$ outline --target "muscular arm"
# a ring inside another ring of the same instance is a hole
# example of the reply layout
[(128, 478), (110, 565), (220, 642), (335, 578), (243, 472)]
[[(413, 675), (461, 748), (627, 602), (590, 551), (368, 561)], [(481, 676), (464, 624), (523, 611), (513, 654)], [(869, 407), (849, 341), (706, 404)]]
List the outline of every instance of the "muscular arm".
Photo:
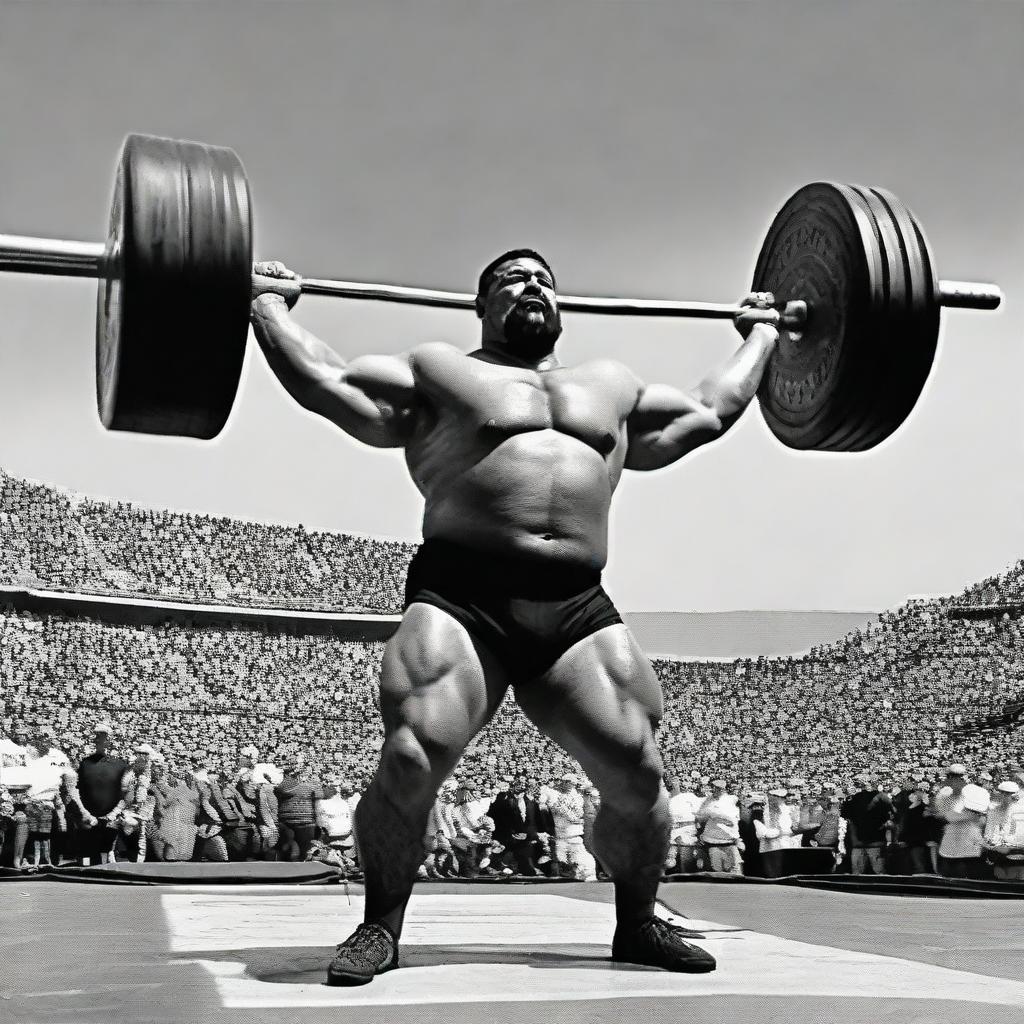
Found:
[(402, 447), (411, 433), (416, 409), (414, 377), (408, 356), (364, 356), (347, 362), (326, 344), (294, 321), (283, 299), (273, 293), (257, 296), (252, 305), (252, 321), (255, 335), (271, 369), (291, 396), (304, 408), (324, 417), (358, 440), (375, 447)]
[(698, 447), (719, 437), (736, 422), (756, 393), (778, 338), (778, 332), (771, 326), (758, 324), (731, 358), (710, 374), (695, 388), (688, 392), (666, 385), (650, 385), (643, 387), (636, 405), (627, 422), (629, 438), (625, 467), (636, 470), (651, 470), (670, 465)]

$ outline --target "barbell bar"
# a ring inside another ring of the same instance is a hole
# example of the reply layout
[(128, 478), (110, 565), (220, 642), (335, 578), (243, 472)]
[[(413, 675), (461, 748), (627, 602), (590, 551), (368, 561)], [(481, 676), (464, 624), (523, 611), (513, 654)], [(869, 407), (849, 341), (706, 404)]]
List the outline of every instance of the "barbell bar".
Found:
[[(96, 396), (101, 421), (107, 428), (210, 439), (222, 430), (238, 390), (253, 283), (252, 208), (246, 174), (233, 149), (133, 133), (125, 139), (117, 169), (106, 244), (0, 234), (0, 271), (98, 278)], [(757, 260), (752, 289), (774, 295), (781, 338), (760, 386), (759, 403), (768, 426), (782, 443), (797, 450), (860, 451), (876, 446), (902, 423), (918, 399), (934, 359), (941, 307), (996, 309), (1003, 298), (997, 285), (938, 278), (921, 225), (894, 195), (883, 190), (818, 181), (798, 190), (776, 214)], [(734, 304), (559, 295), (563, 311), (607, 315), (733, 319), (743, 308)], [(475, 309), (474, 293), (302, 277), (302, 293), (448, 308)], [(192, 315), (185, 324), (167, 315), (166, 296), (176, 291), (188, 295)]]

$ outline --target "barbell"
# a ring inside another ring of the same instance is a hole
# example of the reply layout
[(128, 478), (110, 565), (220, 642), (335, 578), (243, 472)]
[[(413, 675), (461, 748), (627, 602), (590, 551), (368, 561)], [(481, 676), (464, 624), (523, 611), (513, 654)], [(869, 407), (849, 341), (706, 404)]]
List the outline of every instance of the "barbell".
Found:
[[(108, 429), (211, 439), (222, 430), (237, 394), (247, 336), (253, 283), (252, 210), (248, 182), (239, 158), (232, 149), (132, 133), (126, 138), (118, 162), (106, 244), (0, 235), (0, 271), (97, 277), (96, 386), (99, 417)], [(774, 295), (780, 339), (757, 393), (762, 413), (773, 434), (788, 448), (860, 452), (875, 446), (899, 428), (917, 402), (934, 361), (941, 306), (995, 309), (1003, 297), (995, 285), (940, 280), (920, 223), (891, 191), (818, 181), (801, 188), (778, 210), (754, 266), (752, 288)], [(562, 311), (610, 315), (733, 318), (741, 308), (730, 304), (618, 298), (559, 296)], [(302, 293), (453, 308), (474, 309), (474, 294), (303, 277)], [(171, 314), (170, 296), (188, 295), (189, 320)]]

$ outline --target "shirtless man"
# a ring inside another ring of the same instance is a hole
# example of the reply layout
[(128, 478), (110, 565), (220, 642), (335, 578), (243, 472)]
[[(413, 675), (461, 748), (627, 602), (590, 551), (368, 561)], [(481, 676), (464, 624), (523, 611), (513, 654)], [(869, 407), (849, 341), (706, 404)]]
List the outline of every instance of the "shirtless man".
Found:
[(744, 341), (732, 358), (691, 391), (644, 383), (622, 364), (605, 358), (563, 368), (553, 352), (561, 327), (554, 277), (546, 261), (532, 250), (512, 250), (494, 260), (480, 276), (476, 308), (482, 324), (481, 347), (469, 355), (445, 343), (424, 343), (400, 355), (343, 358), (291, 319), (290, 310), (299, 294), (294, 275), (279, 263), (257, 264), (256, 272), (276, 279), (254, 286), (252, 325), (269, 365), (294, 400), (369, 446), (403, 449), (414, 482), (424, 497), (423, 544), (410, 565), (403, 622), (387, 646), (382, 665), (381, 704), (385, 738), (376, 774), (359, 805), (356, 820), (366, 888), (364, 923), (340, 946), (328, 970), (328, 984), (361, 984), (398, 965), (398, 943), (406, 907), (423, 855), (423, 833), (436, 793), (474, 736), (489, 722), (511, 684), (520, 707), (539, 729), (576, 758), (602, 796), (594, 828), (594, 849), (614, 880), (617, 924), (612, 945), (613, 960), (689, 972), (713, 971), (715, 958), (682, 938), (698, 936), (655, 917), (655, 895), (667, 852), (670, 822), (655, 731), (664, 708), (658, 679), (600, 584), (606, 559), (610, 501), (624, 468), (647, 471), (665, 467), (724, 433), (752, 400), (779, 336), (765, 310), (771, 296), (750, 296), (735, 323)]

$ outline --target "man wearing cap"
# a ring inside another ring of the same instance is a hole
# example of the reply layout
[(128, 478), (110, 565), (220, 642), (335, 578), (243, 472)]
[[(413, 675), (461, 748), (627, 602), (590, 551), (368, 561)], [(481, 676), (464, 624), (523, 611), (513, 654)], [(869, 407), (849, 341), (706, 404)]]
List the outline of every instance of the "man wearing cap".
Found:
[(793, 835), (793, 820), (791, 808), (784, 802), (788, 792), (787, 788), (777, 787), (768, 791), (768, 802), (762, 820), (754, 819), (754, 828), (759, 844), (764, 877), (769, 878), (781, 877), (785, 871), (785, 851), (790, 848)]
[(145, 860), (147, 847), (147, 829), (151, 824), (155, 807), (155, 801), (149, 792), (151, 779), (150, 771), (151, 759), (156, 751), (147, 743), (137, 743), (133, 751), (135, 756), (133, 762), (121, 777), (121, 801), (107, 817), (117, 825), (119, 834), (115, 842), (115, 850), (130, 861), (141, 862)]
[(557, 791), (551, 793), (546, 802), (551, 812), (554, 825), (554, 851), (560, 874), (566, 874), (579, 880), (596, 881), (596, 864), (585, 848), (583, 842), (584, 803), (582, 794), (578, 788), (578, 778), (572, 773), (565, 773), (560, 778)]
[(117, 832), (107, 818), (121, 802), (121, 779), (128, 767), (125, 761), (112, 755), (109, 751), (111, 728), (108, 723), (100, 722), (93, 727), (94, 752), (83, 759), (78, 766), (78, 789), (82, 804), (89, 816), (83, 819), (79, 840), (79, 850), (83, 865), (88, 866), (95, 862), (106, 863), (110, 858)]
[(996, 788), (992, 805), (987, 818), (983, 835), (983, 853), (991, 864), (995, 879), (1009, 881), (1024, 881), (1024, 794), (1015, 781), (1003, 780)]
[(846, 842), (851, 854), (851, 873), (856, 874), (867, 874), (869, 866), (874, 875), (886, 874), (884, 859), (887, 830), (892, 817), (892, 799), (887, 793), (880, 792), (871, 776), (861, 773), (854, 780), (856, 791), (842, 804), (841, 813), (846, 820), (848, 828)]
[(945, 783), (936, 794), (931, 811), (933, 816), (944, 823), (941, 841), (938, 848), (939, 868), (941, 874), (948, 878), (983, 879), (989, 875), (981, 855), (985, 817), (990, 803), (987, 790), (967, 782), (967, 768), (962, 764), (952, 764), (946, 770)]
[(702, 827), (701, 838), (706, 850), (710, 872), (742, 874), (742, 862), (739, 854), (742, 848), (739, 832), (739, 811), (736, 798), (727, 792), (727, 782), (720, 777), (710, 781), (712, 791), (696, 811), (695, 820)]

